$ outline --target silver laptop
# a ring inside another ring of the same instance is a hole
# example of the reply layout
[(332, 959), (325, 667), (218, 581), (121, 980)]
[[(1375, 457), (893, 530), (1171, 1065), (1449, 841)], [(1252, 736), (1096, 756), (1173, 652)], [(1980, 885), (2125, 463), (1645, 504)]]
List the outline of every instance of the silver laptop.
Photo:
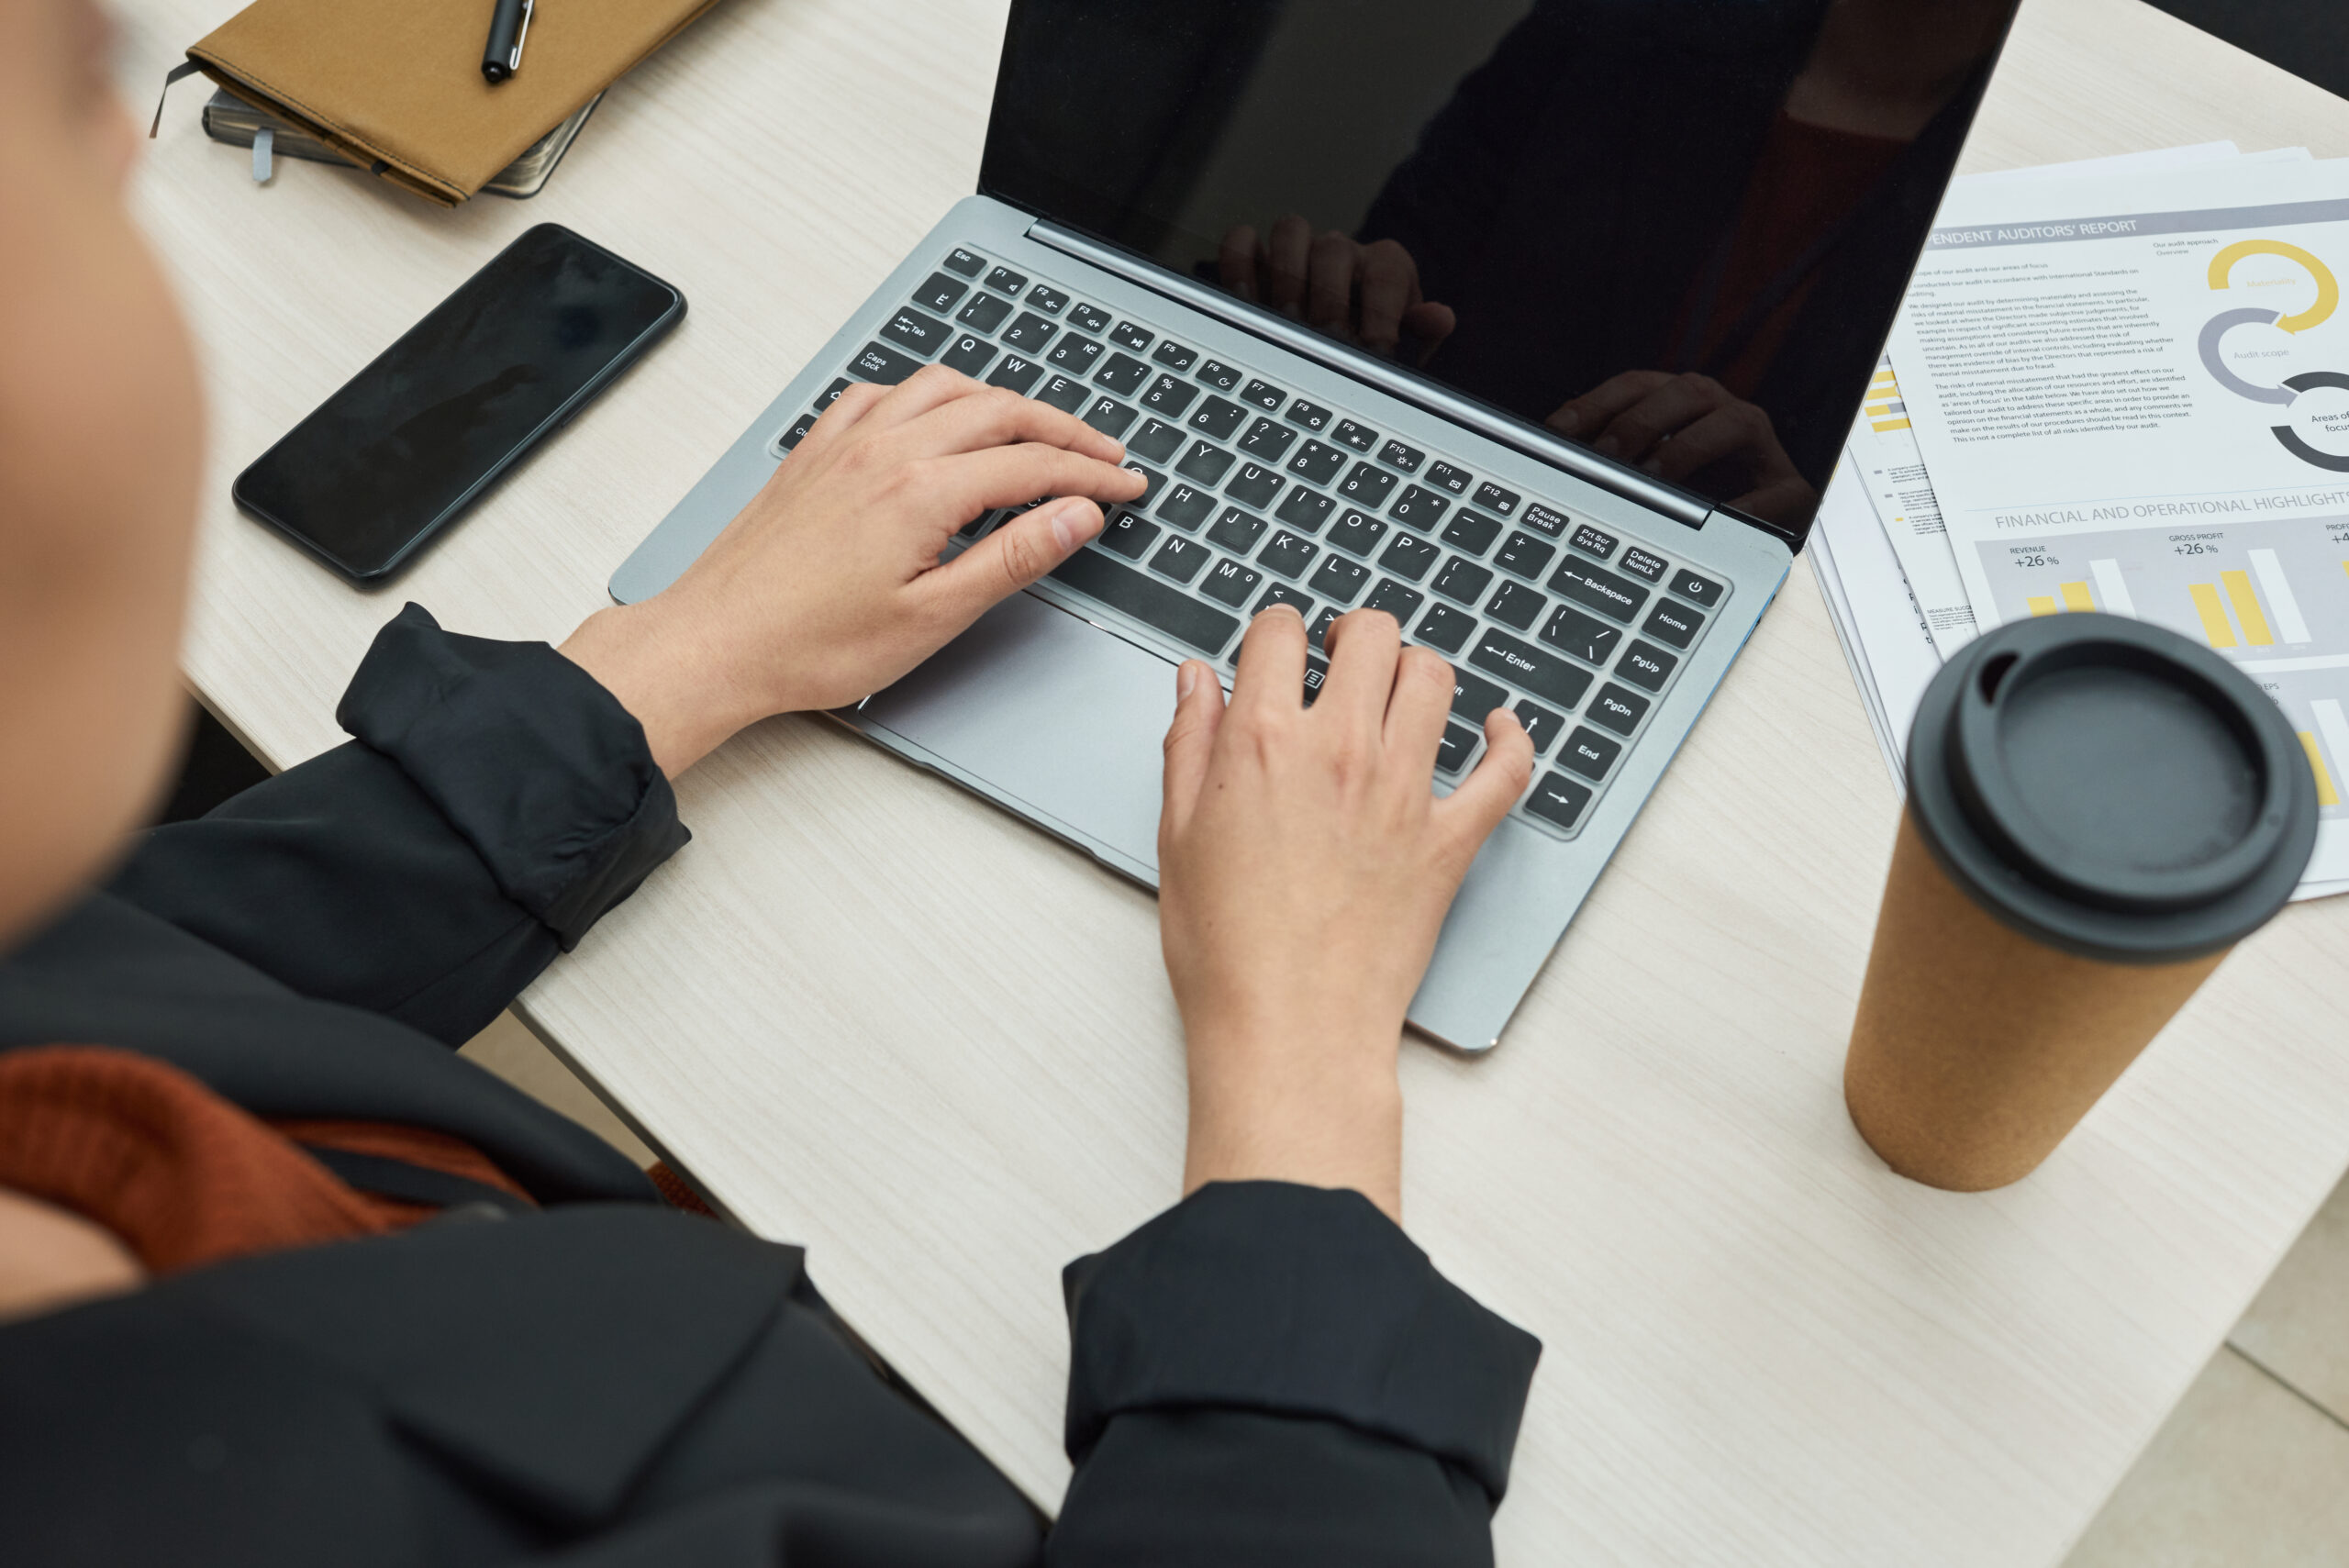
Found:
[[(1487, 712), (1515, 708), (1541, 752), (1529, 791), (1471, 869), (1408, 1016), (1423, 1033), (1466, 1051), (1492, 1047), (1785, 578), (1857, 407), (2010, 14), (2008, 0), (1947, 7), (1887, 29), (1846, 25), (1876, 3), (1717, 5), (1687, 0), (1013, 0), (980, 180), (619, 568), (610, 591), (634, 602), (672, 583), (768, 478), (845, 384), (897, 382), (933, 362), (1063, 407), (1121, 439), (1150, 489), (1050, 578), (1007, 602), (907, 679), (836, 717), (880, 745), (996, 802), (1126, 875), (1154, 886), (1162, 744), (1180, 658), (1208, 658), (1230, 679), (1242, 628), (1267, 604), (1294, 604), (1319, 640), (1338, 614), (1376, 606), (1458, 673), (1438, 789), (1475, 764)], [(974, 540), (1010, 514), (987, 514), (962, 530)]]

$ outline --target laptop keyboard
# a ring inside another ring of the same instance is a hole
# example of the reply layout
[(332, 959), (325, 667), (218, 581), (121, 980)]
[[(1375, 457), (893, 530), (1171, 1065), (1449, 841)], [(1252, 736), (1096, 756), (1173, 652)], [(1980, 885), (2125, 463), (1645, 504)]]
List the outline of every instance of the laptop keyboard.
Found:
[[(1320, 650), (1329, 624), (1354, 606), (1389, 610), (1407, 640), (1441, 652), (1455, 670), (1455, 695), (1437, 768), (1457, 780), (1481, 751), (1484, 716), (1509, 706), (1529, 730), (1540, 759), (1520, 814), (1552, 833), (1571, 838), (1587, 818), (1728, 594), (1727, 585), (1676, 562), (1670, 552), (1577, 518), (1564, 506), (1523, 494), (1341, 409), (1294, 395), (1271, 377), (1191, 347), (1153, 322), (1085, 302), (1075, 291), (956, 247), (769, 450), (785, 457), (841, 390), (857, 380), (894, 385), (932, 361), (1063, 409), (1126, 443), (1130, 467), (1150, 484), (1140, 501), (1112, 509), (1101, 536), (1056, 570), (1052, 579), (1230, 672), (1246, 620), (1275, 602), (1296, 606), (1309, 628), (1308, 704), (1328, 670)], [(985, 514), (960, 531), (973, 540), (1027, 506)]]

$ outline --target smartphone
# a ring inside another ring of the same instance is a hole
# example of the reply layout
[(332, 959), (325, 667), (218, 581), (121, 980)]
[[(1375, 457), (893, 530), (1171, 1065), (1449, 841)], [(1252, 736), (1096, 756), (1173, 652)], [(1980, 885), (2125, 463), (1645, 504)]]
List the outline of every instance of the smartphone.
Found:
[(526, 231), (238, 476), (231, 492), (239, 507), (292, 538), (340, 572), (360, 582), (386, 576), (451, 523), (507, 468), (565, 424), (683, 317), (686, 304), (678, 289), (559, 225), (548, 223)]

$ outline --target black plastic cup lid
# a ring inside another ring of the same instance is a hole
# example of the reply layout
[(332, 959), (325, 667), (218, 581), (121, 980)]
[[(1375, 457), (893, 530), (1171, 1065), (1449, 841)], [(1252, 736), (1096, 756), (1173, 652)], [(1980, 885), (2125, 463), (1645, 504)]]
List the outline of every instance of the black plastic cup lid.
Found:
[(2106, 614), (2069, 613), (2010, 624), (1976, 639), (1950, 661), (1929, 686), (1913, 722), (1908, 757), (1910, 813), (1944, 871), (1992, 916), (2036, 940), (2090, 958), (2134, 964), (2176, 962), (2225, 949), (2262, 925), (2289, 898), (2313, 850), (2318, 824), (2313, 778), (2303, 747), (2276, 705), (2243, 674), (2207, 650), (2162, 628)]

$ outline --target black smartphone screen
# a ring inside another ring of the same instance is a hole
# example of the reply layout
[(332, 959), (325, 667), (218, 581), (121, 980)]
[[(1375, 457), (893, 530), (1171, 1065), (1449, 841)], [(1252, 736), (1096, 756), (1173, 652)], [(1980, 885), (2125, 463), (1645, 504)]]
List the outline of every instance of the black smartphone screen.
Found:
[(505, 468), (564, 421), (683, 316), (684, 298), (674, 287), (559, 226), (546, 223), (524, 233), (246, 470), (231, 491), (239, 506), (296, 539), (351, 576), (383, 575), (462, 512)]

